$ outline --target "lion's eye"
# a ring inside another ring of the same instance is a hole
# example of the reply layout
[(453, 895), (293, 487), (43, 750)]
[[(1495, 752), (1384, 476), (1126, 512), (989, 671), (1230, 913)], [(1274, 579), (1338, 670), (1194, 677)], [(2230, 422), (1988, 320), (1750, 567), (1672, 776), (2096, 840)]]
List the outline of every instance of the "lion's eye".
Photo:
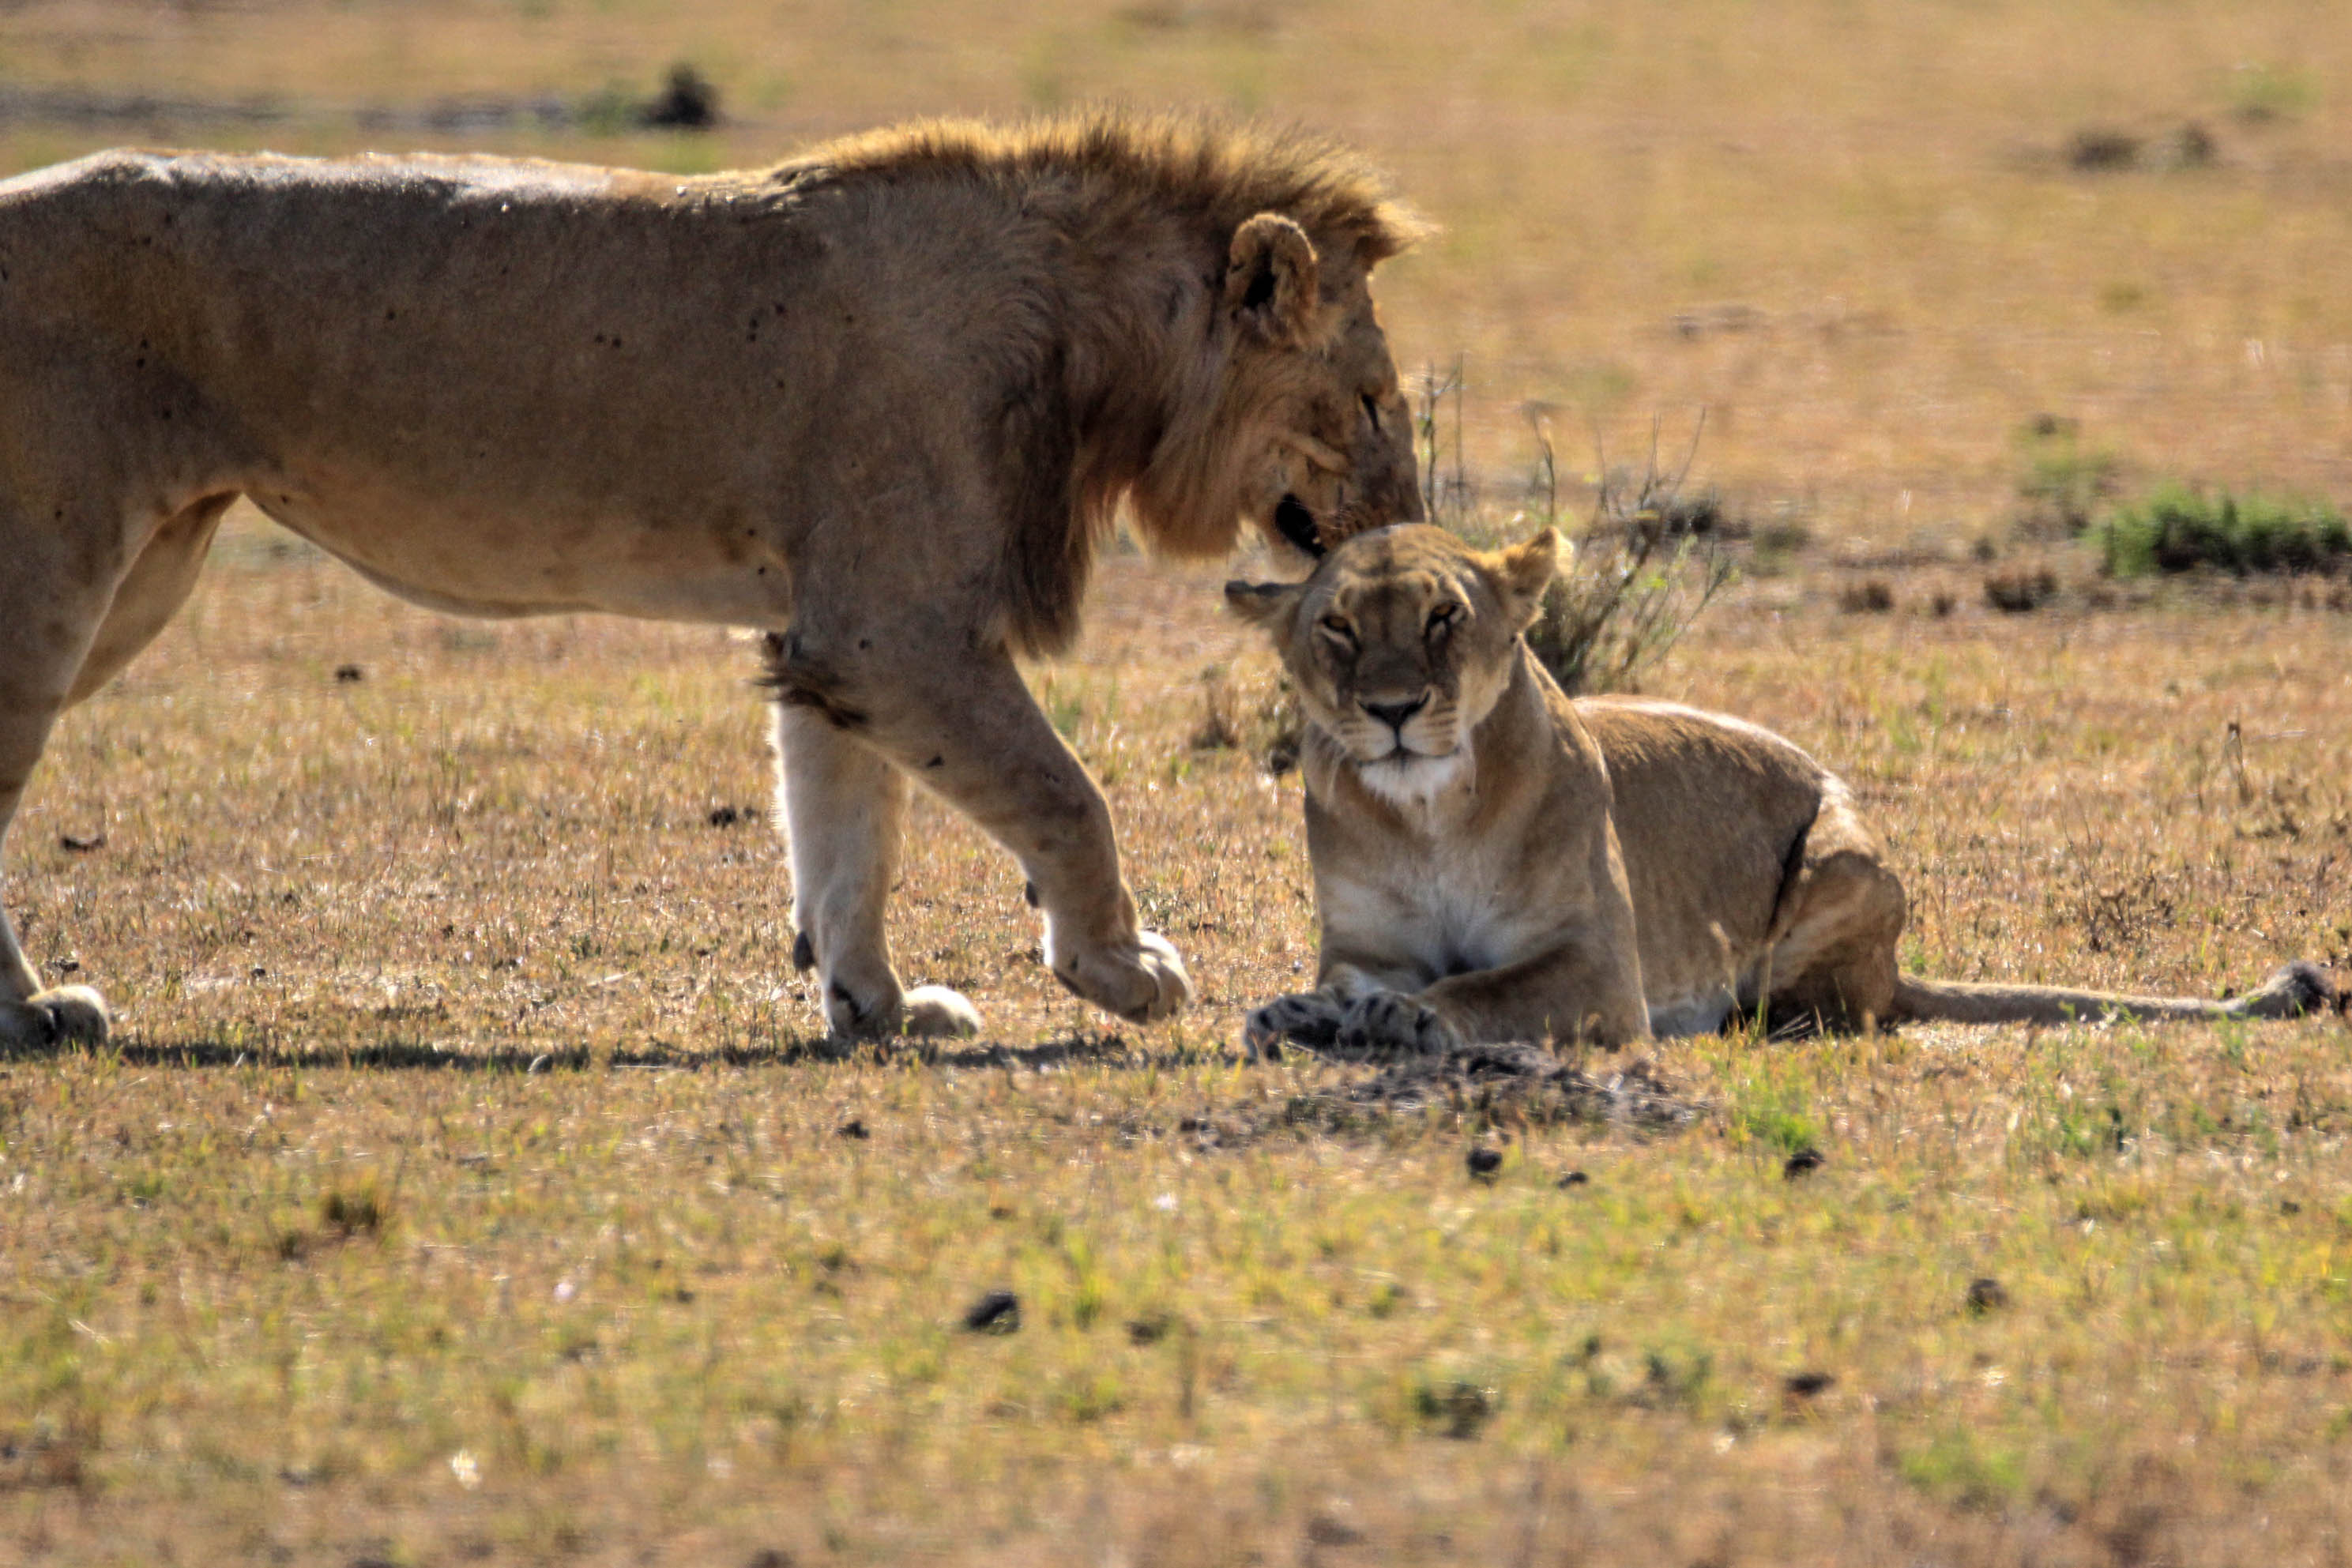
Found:
[(1361, 404), (1371, 424), (1373, 431), (1377, 434), (1381, 431), (1381, 425), (1380, 412), (1377, 400), (1370, 392), (1360, 394)]
[(1460, 620), (1462, 612), (1460, 607), (1454, 604), (1444, 604), (1433, 610), (1429, 616), (1426, 630), (1426, 635), (1434, 636), (1451, 630)]
[(1355, 644), (1356, 639), (1352, 627), (1345, 619), (1336, 616), (1325, 616), (1318, 622), (1318, 627), (1325, 634), (1342, 645), (1351, 647)]

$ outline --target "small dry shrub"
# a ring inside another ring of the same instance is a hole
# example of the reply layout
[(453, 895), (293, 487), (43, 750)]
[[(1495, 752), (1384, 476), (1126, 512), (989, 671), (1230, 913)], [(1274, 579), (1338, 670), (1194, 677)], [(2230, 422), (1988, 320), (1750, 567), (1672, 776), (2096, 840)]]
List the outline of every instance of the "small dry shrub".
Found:
[(2080, 128), (2070, 140), (2066, 152), (2067, 165), (2078, 172), (2112, 172), (2132, 168), (2137, 164), (2143, 145), (2139, 137), (2114, 127), (2094, 126)]
[[(1601, 454), (1592, 513), (1576, 545), (1575, 557), (1551, 586), (1526, 635), (1528, 645), (1568, 694), (1632, 690), (1642, 672), (1664, 657), (1737, 575), (1726, 545), (1746, 531), (1728, 517), (1720, 494), (1709, 489), (1685, 494), (1684, 485), (1704, 429), (1703, 417), (1679, 468), (1669, 474), (1659, 466), (1655, 426), (1643, 471), (1611, 467)], [(1448, 377), (1425, 376), (1417, 399), (1416, 423), (1423, 446), (1424, 502), (1430, 519), (1483, 545), (1518, 541), (1539, 527), (1558, 527), (1561, 517), (1556, 454), (1540, 406), (1527, 410), (1538, 453), (1525, 490), (1529, 505), (1505, 518), (1481, 509), (1461, 461), (1462, 379), (1459, 364)], [(1449, 394), (1454, 405), (1454, 472), (1443, 475), (1441, 415)]]
[(1884, 579), (1874, 577), (1858, 583), (1849, 583), (1840, 589), (1837, 599), (1840, 610), (1846, 613), (1885, 613), (1895, 609), (1895, 598), (1892, 586)]
[(2204, 168), (2215, 162), (2220, 150), (2212, 134), (2200, 122), (2187, 120), (2148, 138), (2112, 126), (2087, 126), (2077, 131), (2068, 142), (2063, 156), (2068, 167), (2078, 172), (2103, 173), (2136, 170), (2177, 171)]
[(2141, 872), (2109, 885), (2086, 887), (2070, 901), (2072, 920), (2083, 929), (2084, 946), (2091, 953), (2137, 953), (2175, 921), (2178, 906), (2176, 879), (2152, 872)]
[(2059, 587), (2054, 573), (2046, 569), (2021, 570), (1988, 575), (1982, 584), (1988, 604), (2007, 613), (2026, 613), (2038, 610), (2056, 598)]
[[(1658, 469), (1654, 446), (1643, 475), (1605, 471), (1572, 565), (1551, 587), (1526, 636), (1528, 646), (1568, 694), (1632, 690), (1643, 671), (1663, 658), (1733, 580), (1736, 569), (1722, 545), (1730, 533), (1719, 498), (1711, 491), (1691, 499), (1680, 494), (1690, 459), (1671, 476)], [(1549, 439), (1538, 430), (1545, 472), (1552, 466)]]
[(102, 1417), (99, 1412), (78, 1406), (60, 1417), (46, 1415), (35, 1419), (26, 1430), (0, 1432), (0, 1494), (17, 1490), (79, 1489), (87, 1481), (86, 1460), (101, 1447)]
[(322, 1230), (334, 1239), (348, 1239), (360, 1236), (378, 1237), (389, 1228), (392, 1214), (388, 1201), (372, 1186), (351, 1191), (331, 1190), (320, 1201), (319, 1212)]

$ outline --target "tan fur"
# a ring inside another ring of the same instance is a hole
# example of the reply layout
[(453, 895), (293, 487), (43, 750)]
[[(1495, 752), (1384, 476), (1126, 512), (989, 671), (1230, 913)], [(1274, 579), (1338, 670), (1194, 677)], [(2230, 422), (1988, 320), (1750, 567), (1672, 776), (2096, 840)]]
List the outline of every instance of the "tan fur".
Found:
[[(310, 161), (117, 152), (0, 183), (0, 825), (4, 835), (54, 718), (132, 659), (189, 592), (221, 512), (237, 494), (395, 593), (442, 610), (488, 616), (593, 611), (766, 629), (801, 929), (837, 1029), (971, 1028), (970, 1006), (927, 993), (909, 1015), (881, 933), (907, 774), (961, 807), (1014, 852), (1044, 907), (1054, 971), (1081, 995), (1129, 1018), (1165, 1017), (1189, 992), (1174, 950), (1138, 927), (1100, 795), (1024, 692), (1013, 657), (1067, 644), (1095, 545), (1122, 510), (1156, 548), (1195, 555), (1230, 549), (1244, 520), (1309, 547), (1418, 513), (1408, 419), (1367, 279), (1415, 230), (1368, 172), (1332, 146), (1281, 132), (1097, 113), (1013, 130), (938, 122), (845, 140), (772, 169), (692, 178), (480, 157)], [(44, 992), (0, 917), (0, 1044), (104, 1034), (104, 1005), (83, 988)]]
[(1271, 632), (1301, 695), (1307, 825), (1323, 936), (1318, 990), (1279, 998), (1252, 1013), (1245, 1037), (1255, 1053), (1287, 1040), (1371, 1057), (1438, 1051), (1462, 1042), (1555, 1038), (1618, 1045), (1651, 1033), (1712, 1032), (1738, 1012), (1853, 1027), (1928, 1018), (1976, 1022), (2289, 1016), (2326, 1004), (2331, 993), (2315, 969), (2299, 965), (2231, 1003), (1925, 981), (1896, 971), (1905, 896), (1843, 781), (1787, 740), (1740, 720), (1638, 697), (1565, 698), (1518, 638), (1554, 570), (1560, 541), (1549, 530), (1516, 549), (1483, 555), (1433, 528), (1402, 526), (1357, 538), (1328, 555), (1302, 585), (1228, 585), (1228, 603)]

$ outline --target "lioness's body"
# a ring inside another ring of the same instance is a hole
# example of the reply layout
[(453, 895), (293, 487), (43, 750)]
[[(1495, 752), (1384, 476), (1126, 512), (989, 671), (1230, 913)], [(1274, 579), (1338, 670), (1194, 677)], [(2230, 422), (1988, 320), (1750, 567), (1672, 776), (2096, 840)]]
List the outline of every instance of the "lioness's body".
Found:
[(1787, 739), (1737, 719), (1637, 697), (1566, 698), (1517, 637), (1552, 571), (1555, 535), (1498, 556), (1482, 556), (1433, 528), (1402, 527), (1363, 537), (1331, 553), (1305, 585), (1229, 589), (1235, 608), (1271, 629), (1302, 695), (1307, 825), (1323, 936), (1318, 991), (1278, 999), (1251, 1016), (1253, 1046), (1286, 1038), (1376, 1053), (1434, 1051), (1456, 1040), (1582, 1039), (1615, 1045), (1652, 1033), (1707, 1033), (1738, 1012), (1806, 1016), (1840, 1027), (1927, 1019), (2060, 1022), (2074, 1017), (2286, 1017), (2326, 1000), (2326, 984), (2302, 966), (2232, 1003), (1927, 981), (1897, 972), (1905, 896), (1843, 781)]
[[(498, 616), (585, 610), (768, 629), (797, 917), (836, 1030), (881, 1033), (899, 1025), (902, 994), (881, 933), (908, 771), (963, 809), (1016, 853), (1046, 914), (1048, 962), (1079, 993), (1131, 1018), (1164, 1017), (1188, 989), (1173, 948), (1137, 927), (1099, 794), (1025, 695), (1012, 657), (1068, 642), (1093, 543), (1120, 504), (1154, 544), (1192, 554), (1229, 549), (1244, 516), (1295, 543), (1416, 512), (1407, 421), (1365, 280), (1408, 231), (1369, 178), (1328, 149), (1273, 136), (1097, 117), (1012, 133), (940, 125), (836, 143), (776, 170), (694, 178), (493, 159), (306, 160), (111, 153), (0, 183), (0, 832), (4, 834), (56, 713), (99, 687), (157, 632), (189, 592), (219, 516), (238, 494), (401, 596), (443, 610)], [(0, 1043), (104, 1032), (103, 1004), (83, 987), (44, 993), (0, 917)], [(929, 992), (912, 1021), (968, 1028), (962, 999)]]

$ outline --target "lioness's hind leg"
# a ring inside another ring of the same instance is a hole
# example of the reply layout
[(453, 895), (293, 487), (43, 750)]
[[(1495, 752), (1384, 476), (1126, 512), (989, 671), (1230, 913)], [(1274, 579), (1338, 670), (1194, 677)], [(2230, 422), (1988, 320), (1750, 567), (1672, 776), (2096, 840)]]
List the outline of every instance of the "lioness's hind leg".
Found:
[(1807, 1019), (1832, 1029), (1861, 1029), (1894, 1019), (1897, 969), (1897, 946), (1907, 911), (1900, 880), (1878, 860), (1874, 844), (1842, 844), (1818, 831), (1789, 898), (1787, 924), (1769, 959), (1768, 1018), (1775, 1021)]
[(829, 1033), (841, 1038), (974, 1034), (981, 1018), (967, 998), (946, 987), (926, 986), (904, 992), (890, 959), (886, 925), (887, 901), (897, 871), (907, 789), (903, 777), (886, 758), (839, 731), (814, 709), (778, 703), (775, 724), (780, 801), (793, 887), (797, 963), (816, 968)]

